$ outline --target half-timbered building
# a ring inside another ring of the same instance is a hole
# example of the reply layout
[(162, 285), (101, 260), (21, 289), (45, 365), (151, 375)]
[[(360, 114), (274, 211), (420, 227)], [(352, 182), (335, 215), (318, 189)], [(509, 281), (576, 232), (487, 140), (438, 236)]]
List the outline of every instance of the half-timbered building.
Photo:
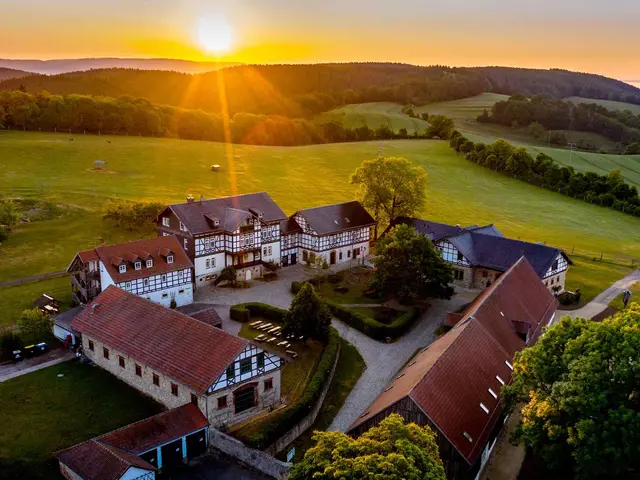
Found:
[(451, 480), (470, 480), (476, 478), (488, 459), (505, 420), (500, 394), (501, 387), (511, 382), (513, 356), (520, 350), (535, 343), (545, 327), (554, 322), (557, 306), (556, 301), (525, 258), (521, 259), (471, 303), (460, 316), (454, 328), (418, 353), (350, 427), (348, 433), (353, 436), (359, 436), (392, 413), (400, 414), (406, 421), (429, 427), (434, 430), (447, 477)]
[(145, 239), (121, 244), (96, 247), (91, 250), (82, 251), (77, 253), (67, 270), (71, 275), (72, 296), (75, 305), (85, 305), (111, 284), (129, 292), (168, 307), (175, 301), (177, 307), (193, 303), (193, 293), (192, 276), (193, 264), (174, 236)]
[(176, 236), (194, 264), (195, 280), (196, 287), (213, 282), (225, 267), (233, 266), (236, 270), (239, 280), (248, 280), (262, 276), (264, 263), (271, 262), (280, 263), (280, 223), (288, 218), (266, 192), (204, 200), (194, 200), (191, 196), (186, 203), (170, 205), (156, 219), (159, 236)]
[(72, 322), (72, 328), (81, 334), (84, 354), (92, 361), (130, 385), (171, 409), (189, 403), (196, 404), (214, 427), (228, 426), (248, 418), (280, 403), (280, 377), (281, 357), (243, 339), (176, 311), (158, 305), (110, 285), (84, 309)]
[(295, 212), (286, 224), (286, 230), (282, 233), (280, 249), (282, 253), (282, 266), (290, 265), (301, 261), (307, 262), (319, 257), (324, 259), (330, 266), (344, 264), (363, 259), (368, 253), (373, 228), (376, 222), (361, 204), (356, 201), (305, 209)]
[(427, 236), (441, 252), (444, 259), (454, 267), (454, 283), (470, 288), (485, 288), (494, 282), (523, 256), (528, 260), (537, 274), (550, 291), (560, 293), (564, 291), (567, 270), (573, 263), (563, 250), (554, 247), (507, 238), (494, 225), (465, 227), (448, 225), (415, 218), (402, 217), (395, 223), (411, 225), (417, 232)]

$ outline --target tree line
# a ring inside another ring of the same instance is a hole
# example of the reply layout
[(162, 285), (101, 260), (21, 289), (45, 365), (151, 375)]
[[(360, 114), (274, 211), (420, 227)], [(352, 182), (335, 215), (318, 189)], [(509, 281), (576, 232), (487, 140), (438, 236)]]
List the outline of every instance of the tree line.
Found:
[(345, 128), (339, 123), (315, 124), (305, 119), (291, 119), (283, 116), (246, 113), (236, 113), (226, 122), (222, 115), (164, 105), (156, 105), (142, 98), (123, 97), (113, 98), (82, 95), (53, 95), (45, 92), (35, 95), (18, 90), (14, 91), (0, 91), (0, 127), (12, 129), (59, 132), (125, 135), (160, 136), (176, 138), (261, 145), (302, 145), (323, 143), (394, 139), (399, 138), (443, 138), (455, 127), (450, 120), (441, 116), (431, 116), (429, 127), (423, 132), (408, 133), (406, 128), (394, 133), (385, 125), (375, 130), (365, 126), (353, 129)]
[(620, 170), (614, 170), (607, 175), (601, 175), (594, 172), (576, 172), (573, 167), (560, 166), (548, 155), (541, 153), (534, 159), (524, 147), (515, 147), (504, 140), (500, 139), (491, 144), (475, 143), (456, 131), (451, 135), (450, 144), (455, 151), (474, 163), (534, 185), (595, 204), (615, 209), (622, 212), (640, 217), (640, 199), (637, 188), (625, 182)]
[(522, 94), (514, 94), (507, 100), (498, 102), (493, 106), (490, 113), (486, 110), (476, 119), (480, 122), (493, 123), (510, 126), (527, 126), (538, 124), (548, 130), (570, 130), (596, 133), (623, 145), (640, 142), (640, 117), (627, 110), (623, 111), (611, 111), (599, 105), (582, 103), (578, 105), (568, 102), (546, 98), (539, 96), (528, 97)]

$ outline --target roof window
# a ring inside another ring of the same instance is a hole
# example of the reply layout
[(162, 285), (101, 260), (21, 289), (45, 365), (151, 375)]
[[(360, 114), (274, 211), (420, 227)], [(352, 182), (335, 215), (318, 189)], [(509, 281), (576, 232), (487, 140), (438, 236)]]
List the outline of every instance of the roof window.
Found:
[(350, 224), (351, 223), (349, 218), (347, 217), (344, 218), (347, 224)]
[(489, 410), (481, 401), (480, 406), (480, 408), (487, 414), (489, 414)]
[(511, 363), (509, 361), (505, 360), (505, 364), (507, 365), (509, 369), (513, 371), (513, 367)]
[(360, 418), (362, 418), (366, 416), (371, 412), (367, 411), (361, 415)]
[(505, 383), (501, 377), (497, 375), (496, 374), (496, 379), (503, 385), (505, 385)]
[(168, 255), (167, 258), (167, 262), (168, 264), (172, 264), (174, 262), (174, 258), (173, 255)]
[(405, 374), (406, 373), (402, 373), (395, 378), (398, 379), (402, 378)]
[(463, 435), (469, 442), (469, 443), (473, 443), (473, 440), (471, 436), (465, 431), (464, 430)]
[(126, 271), (126, 266), (125, 264), (121, 264), (119, 267), (119, 273), (125, 273)]
[(136, 261), (134, 264), (135, 268), (135, 270), (140, 270), (142, 267), (142, 265), (140, 261)]
[(488, 391), (496, 400), (498, 397), (498, 395), (490, 388), (489, 387)]

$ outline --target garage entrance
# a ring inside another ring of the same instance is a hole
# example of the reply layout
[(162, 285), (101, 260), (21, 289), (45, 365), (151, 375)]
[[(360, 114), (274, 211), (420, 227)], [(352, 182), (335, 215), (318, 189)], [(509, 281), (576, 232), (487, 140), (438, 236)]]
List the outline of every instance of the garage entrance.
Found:
[(182, 454), (182, 438), (175, 441), (165, 445), (161, 447), (162, 461), (162, 468), (169, 468), (173, 466), (182, 464), (183, 455)]
[(206, 435), (206, 431), (202, 429), (202, 431), (191, 434), (186, 437), (187, 457), (189, 460), (198, 456), (206, 452), (207, 446)]

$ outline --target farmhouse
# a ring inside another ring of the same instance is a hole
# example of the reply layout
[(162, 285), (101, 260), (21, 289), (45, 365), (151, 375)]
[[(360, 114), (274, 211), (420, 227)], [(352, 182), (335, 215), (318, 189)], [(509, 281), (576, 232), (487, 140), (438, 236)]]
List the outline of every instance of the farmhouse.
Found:
[(453, 265), (455, 284), (471, 288), (485, 288), (494, 282), (523, 256), (527, 259), (536, 273), (550, 291), (560, 293), (564, 291), (567, 269), (573, 263), (562, 249), (508, 238), (492, 225), (463, 227), (443, 224), (415, 218), (401, 217), (395, 224), (406, 224), (415, 228), (417, 232), (427, 236), (442, 253), (445, 260)]
[(189, 404), (167, 411), (58, 452), (56, 456), (59, 462), (60, 471), (65, 478), (76, 480), (153, 480), (158, 469), (178, 464), (204, 453), (207, 447), (209, 425), (206, 418), (196, 406)]
[(196, 404), (214, 427), (227, 426), (250, 417), (280, 403), (280, 374), (281, 358), (250, 343), (201, 321), (151, 302), (110, 285), (72, 321), (71, 328), (81, 333), (84, 354), (92, 361), (130, 385), (169, 408), (174, 408), (190, 403)]
[(399, 413), (406, 421), (428, 426), (436, 432), (438, 445), (447, 476), (451, 480), (465, 480), (474, 478), (488, 459), (502, 425), (504, 417), (500, 396), (500, 388), (511, 381), (512, 363), (515, 352), (534, 343), (541, 334), (543, 328), (553, 323), (557, 306), (556, 301), (525, 258), (521, 259), (467, 307), (454, 328), (418, 354), (350, 427), (349, 434), (353, 436), (360, 435), (392, 413)]
[(266, 192), (196, 201), (191, 196), (186, 203), (170, 205), (156, 219), (159, 236), (176, 236), (195, 266), (195, 283), (197, 287), (214, 281), (224, 268), (230, 266), (235, 267), (239, 280), (249, 280), (256, 277), (262, 277), (264, 262), (280, 262), (280, 222), (288, 218)]
[(367, 254), (372, 233), (372, 229), (376, 222), (361, 204), (356, 201), (324, 206), (297, 211), (286, 221), (281, 225), (282, 235), (280, 249), (282, 253), (282, 266), (296, 264), (300, 259), (305, 262), (315, 257), (321, 257), (330, 265), (342, 264), (364, 258)]
[(165, 306), (169, 307), (174, 300), (177, 306), (187, 305), (193, 302), (192, 271), (194, 266), (175, 237), (157, 237), (120, 244), (98, 247), (77, 253), (67, 270), (71, 274), (72, 296), (75, 305), (83, 305), (88, 303), (111, 284), (120, 288)]

